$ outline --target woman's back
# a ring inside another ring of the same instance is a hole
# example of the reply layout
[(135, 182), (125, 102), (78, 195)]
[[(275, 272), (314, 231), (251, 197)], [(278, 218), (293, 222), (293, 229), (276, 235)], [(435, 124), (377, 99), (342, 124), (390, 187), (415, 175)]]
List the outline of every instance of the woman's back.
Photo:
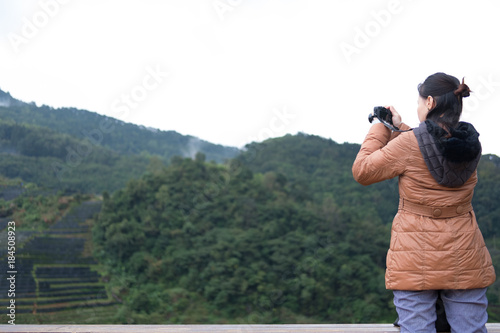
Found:
[[(420, 126), (406, 133), (393, 132), (382, 123), (373, 125), (366, 137), (353, 165), (353, 176), (360, 184), (367, 185), (399, 176), (400, 203), (398, 211), (392, 223), (390, 248), (387, 255), (386, 287), (394, 292), (394, 303), (398, 312), (401, 332), (435, 331), (436, 311), (436, 299), (441, 295), (452, 332), (486, 332), (487, 308), (486, 288), (495, 281), (495, 273), (490, 256), (478, 226), (471, 202), (477, 179), (476, 167), (481, 156), (481, 147), (477, 133), (471, 124), (459, 122), (463, 107), (462, 98), (469, 96), (470, 90), (468, 86), (454, 77), (443, 73), (437, 73), (428, 77), (418, 88), (417, 110)], [(388, 106), (395, 129), (408, 130), (394, 107)]]

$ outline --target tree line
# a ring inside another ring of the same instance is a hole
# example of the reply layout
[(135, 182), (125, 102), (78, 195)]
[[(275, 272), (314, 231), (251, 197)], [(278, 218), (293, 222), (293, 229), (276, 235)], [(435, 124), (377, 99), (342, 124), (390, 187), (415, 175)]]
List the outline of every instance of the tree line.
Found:
[[(95, 254), (107, 266), (112, 292), (124, 302), (115, 320), (124, 323), (318, 323), (393, 322), (395, 315), (391, 292), (384, 287), (385, 255), (389, 245), (391, 220), (397, 209), (397, 181), (393, 180), (364, 188), (353, 180), (350, 169), (360, 145), (340, 144), (315, 136), (297, 134), (248, 145), (241, 155), (223, 165), (207, 162), (201, 153), (194, 159), (174, 158), (168, 166), (158, 164), (141, 177), (128, 183), (126, 187), (111, 195), (106, 194), (102, 211), (93, 229)], [(489, 244), (495, 239), (500, 212), (494, 201), (497, 197), (499, 157), (487, 155), (482, 158), (479, 168), (480, 181), (474, 200), (479, 223)], [(490, 319), (499, 318), (494, 305), (498, 303), (498, 286), (490, 287)], [(494, 260), (500, 265), (497, 249), (490, 245)]]

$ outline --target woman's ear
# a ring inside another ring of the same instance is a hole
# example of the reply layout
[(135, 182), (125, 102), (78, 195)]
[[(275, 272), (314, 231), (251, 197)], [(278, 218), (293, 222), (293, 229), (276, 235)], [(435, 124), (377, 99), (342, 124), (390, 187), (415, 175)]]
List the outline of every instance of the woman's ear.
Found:
[(435, 106), (435, 101), (433, 97), (432, 96), (428, 96), (426, 100), (426, 106), (428, 110), (430, 110), (434, 108)]

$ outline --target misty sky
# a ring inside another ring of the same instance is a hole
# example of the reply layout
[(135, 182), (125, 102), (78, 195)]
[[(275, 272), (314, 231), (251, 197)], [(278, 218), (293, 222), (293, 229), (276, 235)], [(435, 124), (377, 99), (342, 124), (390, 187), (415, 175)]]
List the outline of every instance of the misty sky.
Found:
[(25, 101), (57, 107), (77, 107), (130, 122), (164, 130), (173, 130), (219, 144), (241, 147), (250, 142), (300, 132), (319, 135), (340, 142), (361, 143), (369, 127), (367, 117), (375, 105), (394, 105), (409, 126), (417, 126), (417, 85), (429, 75), (441, 71), (464, 79), (474, 93), (465, 102), (463, 120), (472, 122), (480, 133), (484, 153), (500, 154), (500, 146), (495, 132), (500, 122), (500, 50), (498, 43), (500, 3), (495, 1), (360, 0), (161, 0), (0, 0), (0, 88)]

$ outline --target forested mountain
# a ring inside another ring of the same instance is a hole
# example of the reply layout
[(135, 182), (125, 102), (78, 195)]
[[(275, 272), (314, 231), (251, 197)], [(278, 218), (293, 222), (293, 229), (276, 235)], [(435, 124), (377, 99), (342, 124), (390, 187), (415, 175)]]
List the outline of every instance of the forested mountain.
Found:
[[(18, 227), (41, 232), (58, 221), (69, 202), (81, 202), (80, 194), (66, 195), (57, 190), (84, 193), (103, 193), (102, 209), (97, 219), (85, 222), (92, 225), (92, 242), (85, 246), (89, 254), (92, 249), (110, 297), (119, 303), (118, 308), (103, 324), (118, 323), (314, 323), (391, 322), (396, 318), (391, 294), (384, 286), (385, 255), (389, 244), (391, 222), (398, 205), (397, 179), (363, 187), (354, 181), (350, 168), (360, 147), (356, 144), (340, 144), (317, 136), (304, 134), (290, 135), (247, 145), (243, 151), (200, 142), (197, 155), (185, 153), (197, 139), (172, 132), (154, 131), (81, 110), (39, 107), (16, 100), (0, 90), (0, 183), (6, 191), (0, 192), (0, 218), (16, 220)], [(500, 267), (500, 252), (496, 246), (496, 235), (500, 233), (500, 157), (484, 154), (478, 168), (479, 181), (473, 200), (476, 214), (496, 267)], [(500, 321), (500, 283), (496, 283), (488, 289), (490, 320)]]
[(42, 186), (82, 192), (92, 192), (113, 191), (124, 186), (129, 179), (140, 176), (146, 169), (151, 157), (155, 157), (167, 163), (174, 156), (194, 157), (197, 151), (204, 153), (208, 160), (222, 162), (233, 157), (240, 151), (236, 148), (212, 144), (191, 136), (185, 136), (173, 131), (161, 131), (127, 123), (91, 112), (72, 108), (55, 109), (48, 106), (37, 107), (34, 103), (25, 103), (0, 90), (0, 174), (12, 178), (17, 177)]
[(18, 178), (26, 182), (30, 182), (46, 188), (73, 192), (90, 193), (99, 193), (103, 191), (113, 191), (124, 186), (129, 179), (138, 177), (144, 173), (149, 163), (149, 159), (145, 156), (120, 154), (108, 148), (91, 144), (87, 141), (76, 138), (66, 134), (62, 134), (43, 127), (21, 124), (0, 120), (0, 175), (10, 178)]
[(361, 145), (348, 143), (340, 144), (317, 136), (298, 133), (296, 136), (289, 135), (260, 143), (252, 143), (247, 145), (245, 151), (235, 159), (254, 172), (263, 173), (271, 171), (284, 175), (293, 185), (292, 191), (294, 195), (301, 196), (319, 204), (326, 198), (333, 200), (339, 207), (355, 207), (369, 203), (385, 221), (391, 218), (396, 213), (398, 201), (397, 180), (394, 179), (367, 187), (363, 187), (353, 180), (351, 168)]
[[(340, 144), (315, 136), (299, 134), (252, 144), (239, 156), (223, 166), (207, 163), (200, 154), (196, 160), (177, 158), (167, 167), (160, 167), (129, 183), (127, 187), (105, 198), (102, 212), (93, 229), (96, 256), (108, 266), (111, 288), (123, 301), (122, 308), (115, 322), (153, 323), (225, 323), (273, 323), (392, 322), (395, 317), (391, 293), (384, 288), (385, 255), (389, 245), (390, 225), (398, 204), (397, 183), (393, 180), (364, 188), (352, 179), (351, 167), (360, 145)], [(484, 155), (479, 168), (481, 185), (477, 189), (474, 204), (477, 208), (477, 216), (488, 243), (494, 242), (500, 220), (500, 210), (496, 204), (500, 188), (499, 157)], [(498, 321), (499, 287), (495, 285), (490, 288), (490, 318)], [(496, 246), (489, 246), (496, 264), (500, 268), (500, 258)]]

